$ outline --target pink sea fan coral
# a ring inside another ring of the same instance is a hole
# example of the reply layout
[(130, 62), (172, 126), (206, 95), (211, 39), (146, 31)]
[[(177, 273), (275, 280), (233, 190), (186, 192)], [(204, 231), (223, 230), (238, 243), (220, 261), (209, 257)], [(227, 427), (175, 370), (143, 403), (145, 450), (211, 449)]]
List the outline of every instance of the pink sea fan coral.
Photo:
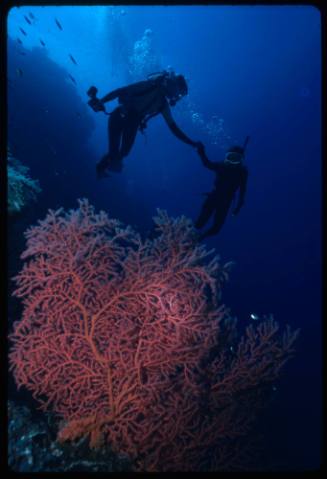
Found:
[(238, 454), (235, 440), (246, 435), (263, 400), (262, 387), (277, 379), (281, 367), (290, 355), (297, 332), (292, 333), (288, 327), (282, 337), (278, 333), (278, 324), (270, 317), (256, 327), (250, 326), (237, 346), (231, 348), (231, 340), (235, 343), (236, 325), (223, 304), (219, 304), (221, 284), (228, 276), (228, 266), (221, 266), (218, 258), (197, 243), (191, 222), (184, 217), (173, 219), (160, 209), (154, 219), (157, 235), (154, 239), (143, 240), (135, 231), (110, 218), (103, 211), (97, 214), (87, 200), (80, 200), (78, 209), (66, 213), (62, 210), (50, 211), (45, 219), (26, 231), (27, 247), (21, 258), (28, 260), (15, 279), (17, 286), (14, 294), (23, 300), (24, 310), (22, 319), (14, 324), (10, 362), (17, 384), (30, 390), (43, 409), (50, 408), (65, 420), (57, 438), (62, 441), (88, 435), (91, 447), (99, 447), (104, 441), (109, 442), (115, 451), (127, 453), (139, 471), (167, 471), (236, 468)]

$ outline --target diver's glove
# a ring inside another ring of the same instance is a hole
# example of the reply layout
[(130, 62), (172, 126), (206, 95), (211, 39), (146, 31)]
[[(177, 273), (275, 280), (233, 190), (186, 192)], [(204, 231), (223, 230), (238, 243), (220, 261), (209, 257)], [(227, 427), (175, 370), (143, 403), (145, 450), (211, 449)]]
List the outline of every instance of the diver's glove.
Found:
[(197, 152), (200, 157), (202, 161), (206, 161), (207, 159), (204, 145), (201, 141), (197, 142)]
[(198, 152), (200, 148), (203, 148), (204, 150), (204, 146), (202, 142), (200, 141), (196, 141), (194, 142), (193, 142), (192, 146), (198, 150)]
[(101, 111), (105, 111), (104, 103), (99, 99), (97, 98), (92, 98), (88, 103), (92, 109), (96, 112)]

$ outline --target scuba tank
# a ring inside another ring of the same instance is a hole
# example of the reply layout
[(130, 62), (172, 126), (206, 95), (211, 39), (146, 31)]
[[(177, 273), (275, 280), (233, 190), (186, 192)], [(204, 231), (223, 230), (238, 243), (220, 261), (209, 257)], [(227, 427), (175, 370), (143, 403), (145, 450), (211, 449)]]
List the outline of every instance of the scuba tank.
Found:
[(163, 79), (168, 78), (174, 74), (173, 72), (169, 72), (166, 70), (162, 70), (164, 71), (154, 72), (147, 75), (147, 79), (153, 81), (157, 82), (161, 82)]
[[(166, 79), (170, 77), (171, 77), (171, 73), (165, 70), (157, 72), (155, 72), (151, 73), (147, 75), (147, 80), (152, 83), (148, 90), (145, 91), (145, 93), (149, 92), (155, 88), (159, 85)], [(145, 135), (145, 130), (147, 127), (147, 122), (153, 117), (157, 115), (160, 111), (159, 109), (159, 112), (156, 112), (146, 116), (146, 117), (141, 120), (139, 128), (140, 132), (144, 135)]]

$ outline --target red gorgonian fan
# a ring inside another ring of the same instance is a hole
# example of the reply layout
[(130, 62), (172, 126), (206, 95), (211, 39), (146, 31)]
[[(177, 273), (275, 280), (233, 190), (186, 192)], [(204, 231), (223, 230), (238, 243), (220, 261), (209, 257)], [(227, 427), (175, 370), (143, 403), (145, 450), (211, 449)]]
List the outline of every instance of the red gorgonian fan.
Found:
[(21, 258), (29, 260), (15, 279), (17, 286), (14, 295), (22, 299), (24, 307), (22, 319), (14, 324), (10, 364), (18, 387), (25, 386), (44, 409), (53, 409), (65, 422), (57, 437), (62, 441), (88, 436), (92, 447), (100, 447), (106, 440), (115, 451), (128, 454), (138, 471), (189, 471), (235, 469), (242, 467), (242, 452), (237, 439), (246, 437), (260, 407), (264, 402), (264, 389), (278, 377), (280, 368), (290, 356), (297, 333), (287, 328), (283, 335), (278, 335), (278, 324), (271, 318), (262, 321), (257, 328), (248, 327), (245, 336), (236, 343), (236, 324), (220, 300), (221, 283), (228, 277), (229, 265), (221, 266), (218, 258), (197, 243), (191, 221), (184, 217), (171, 219), (161, 210), (154, 219), (157, 234), (156, 238), (143, 240), (135, 231), (110, 218), (102, 211), (97, 215), (87, 200), (79, 200), (79, 209), (67, 212), (50, 210), (46, 218), (26, 231), (27, 247)]

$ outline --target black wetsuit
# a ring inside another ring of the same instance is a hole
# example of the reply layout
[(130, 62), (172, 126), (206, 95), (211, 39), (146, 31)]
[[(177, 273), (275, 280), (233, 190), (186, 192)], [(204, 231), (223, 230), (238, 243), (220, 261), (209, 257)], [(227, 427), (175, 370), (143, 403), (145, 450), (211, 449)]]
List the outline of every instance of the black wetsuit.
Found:
[(103, 98), (101, 102), (106, 102), (118, 98), (120, 105), (114, 109), (110, 116), (108, 124), (109, 152), (98, 164), (98, 168), (101, 170), (111, 165), (118, 164), (118, 170), (122, 159), (128, 155), (134, 143), (138, 129), (146, 126), (146, 121), (156, 115), (161, 113), (166, 122), (173, 134), (185, 143), (195, 146), (195, 142), (188, 138), (179, 128), (176, 124), (171, 114), (170, 108), (166, 96), (166, 91), (159, 81), (148, 80), (135, 83), (126, 87), (120, 88), (110, 93)]
[(165, 107), (167, 102), (164, 95), (159, 86), (153, 82), (148, 81), (144, 81), (116, 90), (120, 105), (114, 109), (110, 116), (108, 124), (109, 150), (109, 159), (122, 159), (128, 155), (134, 143), (137, 132), (142, 122), (148, 116), (160, 113)]
[(209, 193), (203, 205), (199, 216), (195, 224), (196, 228), (202, 228), (208, 221), (210, 217), (214, 214), (214, 221), (213, 225), (207, 232), (202, 234), (201, 238), (208, 236), (217, 234), (223, 225), (237, 190), (239, 190), (239, 194), (238, 203), (234, 211), (234, 215), (238, 213), (244, 202), (244, 198), (247, 184), (248, 170), (242, 163), (234, 164), (225, 161), (217, 162), (210, 162), (204, 153), (200, 155), (203, 163), (206, 167), (216, 173), (215, 189)]

